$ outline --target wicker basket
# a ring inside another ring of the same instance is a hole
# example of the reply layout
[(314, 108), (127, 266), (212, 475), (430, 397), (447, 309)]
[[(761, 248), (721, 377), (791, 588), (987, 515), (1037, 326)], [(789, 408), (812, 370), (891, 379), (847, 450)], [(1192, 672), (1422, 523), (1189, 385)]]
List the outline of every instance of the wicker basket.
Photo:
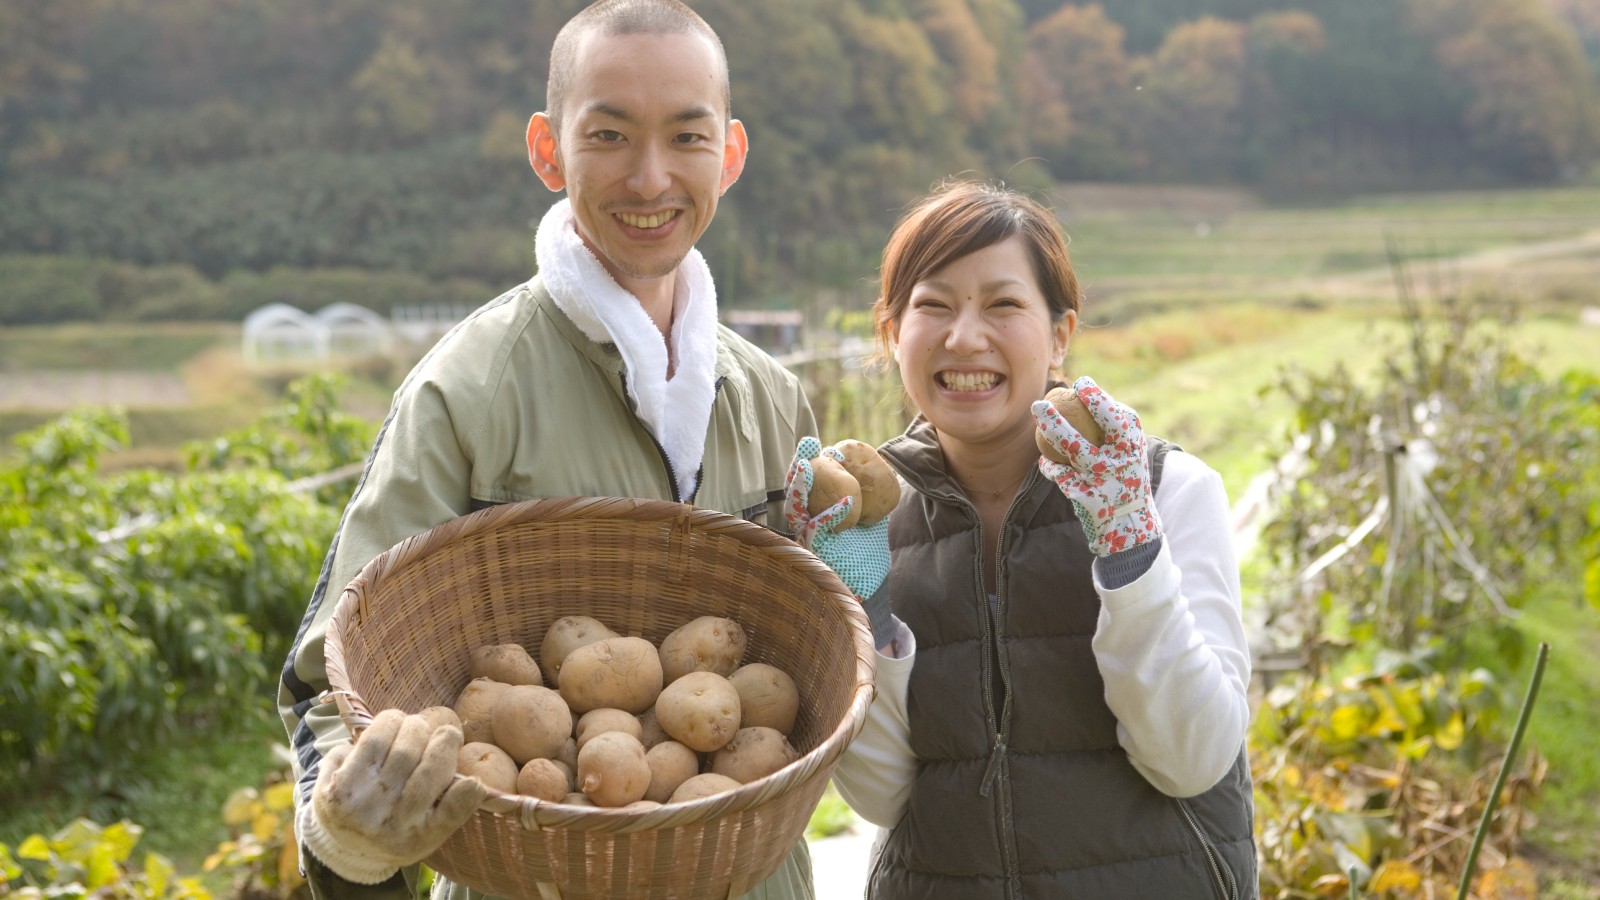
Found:
[(807, 551), (762, 527), (731, 516), (675, 503), (615, 498), (569, 498), (508, 504), (473, 513), (408, 539), (376, 558), (344, 589), (327, 632), (325, 651), (331, 698), (356, 735), (381, 711), (452, 703), (467, 681), (471, 648), (514, 641), (536, 649), (550, 620), (569, 613), (593, 616), (623, 635), (659, 640), (700, 614), (739, 620), (749, 637), (745, 661), (771, 663), (792, 675), (802, 702), (791, 741), (801, 755), (795, 764), (725, 794), (643, 812), (577, 807), (492, 791), (470, 820), (425, 862), (451, 880), (499, 897), (580, 900), (584, 898), (723, 898), (740, 896), (774, 872), (802, 835), (844, 747), (860, 732), (873, 692), (873, 650), (866, 618), (836, 575)]

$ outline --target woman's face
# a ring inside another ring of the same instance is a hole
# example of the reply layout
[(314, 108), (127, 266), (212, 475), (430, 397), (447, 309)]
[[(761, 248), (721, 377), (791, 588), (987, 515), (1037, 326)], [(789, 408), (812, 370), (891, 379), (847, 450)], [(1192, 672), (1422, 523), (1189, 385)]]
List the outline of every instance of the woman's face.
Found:
[(1013, 237), (953, 260), (914, 285), (910, 298), (893, 330), (893, 352), (905, 387), (914, 403), (940, 433), (941, 441), (978, 447), (1015, 441), (1033, 429), (1030, 403), (1042, 397), (1051, 372), (1061, 365), (1076, 324), (1076, 314), (1070, 311), (1055, 323), (1041, 291), (1027, 246), (1021, 237)]

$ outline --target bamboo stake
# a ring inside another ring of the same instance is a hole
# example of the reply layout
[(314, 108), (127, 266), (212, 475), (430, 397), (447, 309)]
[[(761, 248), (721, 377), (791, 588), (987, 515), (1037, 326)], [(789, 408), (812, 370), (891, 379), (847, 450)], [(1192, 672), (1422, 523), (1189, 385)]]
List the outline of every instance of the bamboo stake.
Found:
[(1464, 867), (1457, 900), (1467, 900), (1473, 874), (1482, 845), (1486, 837), (1492, 817), (1535, 704), (1550, 648), (1548, 642), (1541, 642), (1527, 693), (1505, 757), (1490, 795)]

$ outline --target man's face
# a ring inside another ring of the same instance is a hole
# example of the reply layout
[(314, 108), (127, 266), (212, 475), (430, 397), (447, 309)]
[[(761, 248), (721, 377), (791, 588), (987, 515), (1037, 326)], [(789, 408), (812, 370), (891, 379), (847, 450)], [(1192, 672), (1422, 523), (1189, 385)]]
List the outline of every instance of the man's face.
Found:
[(671, 276), (713, 218), (719, 197), (741, 172), (746, 148), (742, 124), (727, 120), (723, 73), (711, 42), (695, 34), (589, 34), (582, 41), (562, 113), (560, 134), (552, 134), (543, 114), (534, 117), (529, 130), (530, 160), (547, 187), (567, 190), (581, 237), (620, 284), (637, 294), (652, 281)]

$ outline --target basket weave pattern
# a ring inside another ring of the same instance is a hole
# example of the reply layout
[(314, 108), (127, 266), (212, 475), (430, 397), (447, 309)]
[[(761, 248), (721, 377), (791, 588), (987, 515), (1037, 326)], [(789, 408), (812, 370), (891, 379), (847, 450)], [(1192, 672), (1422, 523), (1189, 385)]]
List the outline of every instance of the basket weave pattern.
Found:
[(722, 898), (739, 896), (774, 872), (802, 835), (841, 753), (861, 728), (872, 696), (874, 653), (866, 618), (838, 577), (810, 553), (764, 528), (725, 514), (668, 502), (615, 498), (567, 498), (507, 504), (464, 516), (406, 540), (369, 563), (344, 591), (328, 629), (324, 653), (331, 692), (347, 725), (358, 735), (379, 711), (451, 704), (468, 681), (468, 654), (477, 646), (517, 641), (536, 654), (546, 626), (562, 614), (591, 615), (624, 636), (641, 636), (657, 644), (672, 630), (700, 615), (726, 616), (740, 622), (749, 638), (743, 662), (768, 662), (791, 675), (802, 700), (791, 741), (802, 757), (777, 773), (721, 795), (644, 812), (569, 806), (495, 792), (426, 864), (452, 880), (499, 897), (580, 900), (587, 898)]

